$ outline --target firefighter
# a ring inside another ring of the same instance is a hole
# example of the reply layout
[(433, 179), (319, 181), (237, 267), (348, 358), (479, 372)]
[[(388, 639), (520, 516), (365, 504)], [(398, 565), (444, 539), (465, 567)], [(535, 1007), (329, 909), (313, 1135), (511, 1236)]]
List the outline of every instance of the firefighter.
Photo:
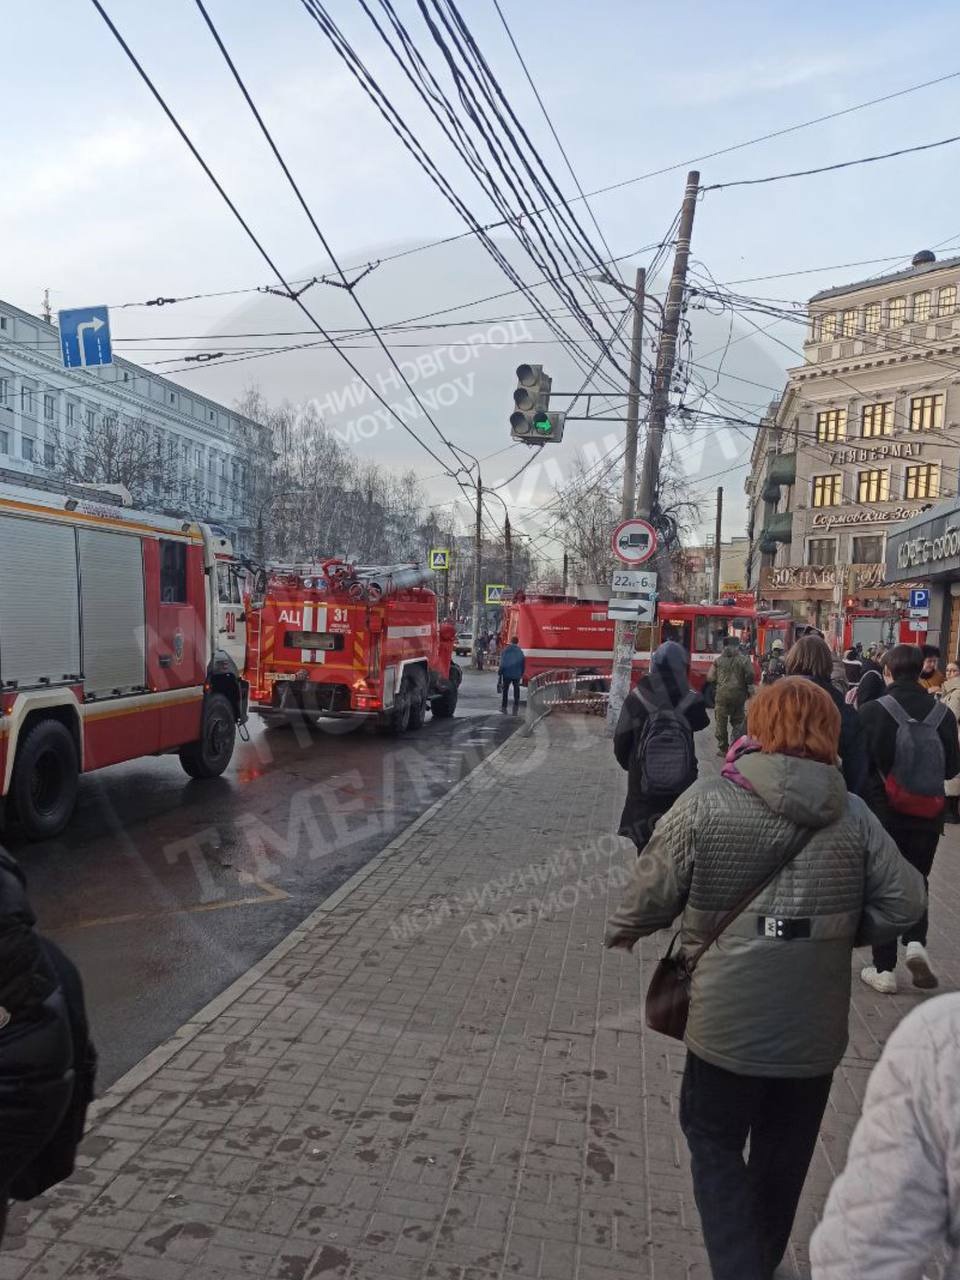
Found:
[(711, 666), (706, 681), (715, 688), (715, 730), (719, 755), (725, 756), (732, 741), (736, 741), (745, 731), (745, 716), (746, 700), (753, 687), (754, 675), (752, 663), (740, 650), (739, 641), (735, 635), (728, 634), (724, 637), (723, 650)]
[(786, 674), (786, 668), (784, 658), (784, 645), (782, 640), (777, 639), (772, 642), (770, 652), (764, 659), (762, 679), (762, 684), (771, 684)]

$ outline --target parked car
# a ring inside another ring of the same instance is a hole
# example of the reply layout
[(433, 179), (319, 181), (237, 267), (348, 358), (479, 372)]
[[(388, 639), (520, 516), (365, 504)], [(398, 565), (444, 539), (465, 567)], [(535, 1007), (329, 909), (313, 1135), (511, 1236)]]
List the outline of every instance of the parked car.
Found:
[(468, 657), (472, 656), (473, 651), (472, 634), (470, 631), (461, 631), (457, 633), (455, 644), (455, 654), (458, 656), (464, 656)]

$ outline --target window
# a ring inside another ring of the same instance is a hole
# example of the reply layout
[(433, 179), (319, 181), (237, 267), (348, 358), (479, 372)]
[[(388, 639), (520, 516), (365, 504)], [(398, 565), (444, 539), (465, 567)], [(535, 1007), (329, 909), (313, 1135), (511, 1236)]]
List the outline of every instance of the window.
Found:
[(183, 604), (187, 603), (186, 544), (169, 540), (160, 540), (161, 573), (160, 578), (161, 604)]
[(217, 563), (218, 598), (221, 604), (241, 604), (241, 599), (238, 578), (230, 566), (224, 563)]
[(837, 325), (837, 317), (835, 313), (830, 313), (823, 316), (821, 327), (821, 336), (824, 341), (831, 341), (836, 337)]
[(8, 456), (9, 452), (9, 433), (4, 430), (0, 430), (0, 455)]
[(930, 317), (931, 296), (928, 290), (914, 295), (914, 299), (913, 318), (914, 322), (926, 322)]
[(0, 330), (7, 330), (9, 326), (8, 323), (8, 317), (4, 316), (0, 316)]
[(0, 378), (0, 406), (7, 406), (9, 398), (9, 382), (7, 378)]
[(889, 472), (885, 469), (878, 468), (858, 472), (857, 497), (858, 503), (869, 503), (889, 500)]
[(195, 466), (198, 471), (202, 470), (202, 453), (199, 448), (194, 451), (194, 460)]
[(855, 310), (846, 310), (841, 315), (841, 327), (840, 332), (842, 337), (847, 338), (851, 338), (855, 336), (857, 325), (857, 314)]
[(904, 495), (906, 499), (935, 498), (939, 496), (940, 488), (940, 463), (935, 463), (910, 465), (906, 469), (905, 491)]
[(866, 437), (874, 437), (892, 434), (893, 426), (893, 402), (879, 402), (863, 405), (861, 419), (861, 436)]
[(884, 540), (882, 535), (857, 536), (852, 539), (852, 564), (878, 564), (883, 562), (883, 546)]
[(810, 336), (812, 341), (820, 341), (822, 332), (822, 316), (818, 315), (811, 316), (811, 323)]
[(28, 413), (32, 413), (33, 407), (33, 392), (29, 387), (21, 386), (21, 412)]
[(54, 444), (50, 443), (44, 443), (44, 465), (48, 468), (54, 468), (56, 460), (56, 453)]
[(846, 433), (846, 409), (832, 409), (818, 412), (816, 422), (816, 433), (818, 442), (832, 442), (845, 437)]
[(32, 462), (35, 457), (35, 441), (31, 438), (23, 436), (21, 440), (21, 452), (23, 460)]
[(879, 332), (881, 321), (881, 303), (877, 301), (868, 304), (865, 308), (864, 313), (864, 327), (867, 333), (873, 334)]
[(915, 397), (911, 399), (910, 418), (910, 429), (914, 431), (926, 431), (943, 428), (944, 398), (943, 393)]
[(888, 323), (890, 327), (900, 327), (905, 323), (906, 315), (906, 300), (903, 296), (890, 299), (888, 310)]
[(171, 404), (176, 404), (176, 395), (172, 391), (169, 395), (169, 399)]
[(51, 422), (54, 418), (54, 396), (49, 394), (44, 394), (43, 400), (44, 416), (44, 421)]
[(209, 412), (209, 419), (212, 421), (216, 420), (215, 419), (215, 411), (211, 410)]
[(940, 317), (951, 315), (957, 310), (957, 287), (953, 285), (941, 287), (938, 293), (937, 309), (937, 313)]
[(71, 426), (75, 425), (76, 415), (76, 404), (73, 402), (68, 402), (66, 408), (66, 422), (67, 426)]
[(836, 562), (836, 538), (816, 538), (808, 540), (808, 550), (807, 563), (811, 566), (833, 566)]
[(813, 480), (813, 494), (812, 503), (814, 507), (835, 506), (840, 504), (842, 491), (842, 475), (838, 473), (815, 476)]
[(87, 409), (85, 415), (85, 424), (88, 430), (93, 430), (95, 423), (95, 411), (92, 409)]

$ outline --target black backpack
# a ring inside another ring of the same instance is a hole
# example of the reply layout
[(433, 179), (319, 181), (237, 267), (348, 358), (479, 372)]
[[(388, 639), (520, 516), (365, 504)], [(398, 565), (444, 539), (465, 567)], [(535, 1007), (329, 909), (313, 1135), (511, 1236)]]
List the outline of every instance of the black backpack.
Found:
[(681, 793), (696, 775), (696, 758), (692, 728), (684, 713), (688, 706), (694, 703), (698, 695), (690, 689), (675, 707), (652, 701), (638, 688), (634, 691), (647, 712), (647, 719), (637, 744), (636, 757), (640, 767), (641, 787), (644, 792), (668, 795)]

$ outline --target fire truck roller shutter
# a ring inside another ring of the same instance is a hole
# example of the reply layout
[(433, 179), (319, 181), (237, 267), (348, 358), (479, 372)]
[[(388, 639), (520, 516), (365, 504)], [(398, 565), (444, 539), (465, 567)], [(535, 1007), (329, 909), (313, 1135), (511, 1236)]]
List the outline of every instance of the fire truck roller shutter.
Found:
[(140, 689), (145, 686), (145, 628), (143, 562), (140, 536), (80, 528), (78, 532), (81, 584), (84, 688), (87, 694), (109, 694), (116, 690)]
[(73, 527), (6, 515), (0, 518), (0, 681), (17, 681), (23, 686), (43, 682), (60, 683), (65, 677), (78, 678), (81, 669), (76, 537)]

